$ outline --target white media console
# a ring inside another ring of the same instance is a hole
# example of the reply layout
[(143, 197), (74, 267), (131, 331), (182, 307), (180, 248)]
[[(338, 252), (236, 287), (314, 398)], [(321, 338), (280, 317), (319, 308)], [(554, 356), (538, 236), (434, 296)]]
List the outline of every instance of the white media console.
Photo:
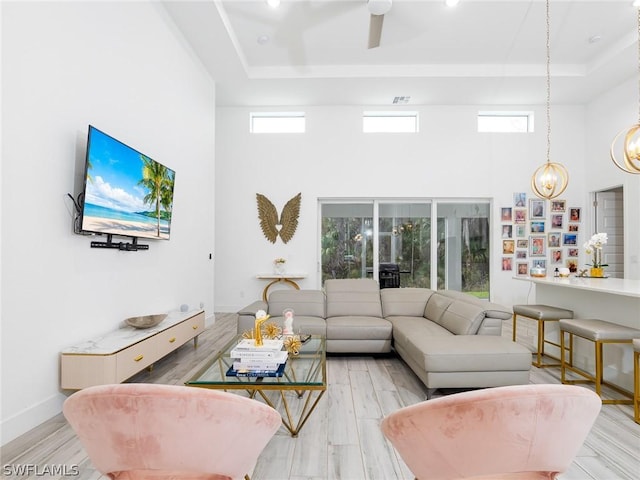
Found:
[(95, 385), (120, 383), (152, 364), (192, 339), (194, 340), (194, 348), (197, 347), (197, 336), (204, 331), (204, 310), (196, 310), (187, 312), (172, 312), (157, 326), (146, 329), (138, 329), (126, 326), (80, 344), (68, 347), (61, 352), (61, 389), (77, 390)]

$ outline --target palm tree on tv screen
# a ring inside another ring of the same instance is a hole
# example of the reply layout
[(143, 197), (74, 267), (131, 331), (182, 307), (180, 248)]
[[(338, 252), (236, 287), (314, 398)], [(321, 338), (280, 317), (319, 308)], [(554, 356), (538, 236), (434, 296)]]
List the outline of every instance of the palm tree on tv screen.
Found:
[(143, 163), (142, 174), (142, 178), (138, 183), (147, 189), (148, 193), (143, 199), (144, 202), (154, 208), (157, 221), (157, 236), (160, 237), (160, 219), (161, 217), (160, 210), (161, 204), (169, 214), (171, 204), (171, 196), (174, 182), (169, 170), (164, 166), (143, 155), (139, 155)]

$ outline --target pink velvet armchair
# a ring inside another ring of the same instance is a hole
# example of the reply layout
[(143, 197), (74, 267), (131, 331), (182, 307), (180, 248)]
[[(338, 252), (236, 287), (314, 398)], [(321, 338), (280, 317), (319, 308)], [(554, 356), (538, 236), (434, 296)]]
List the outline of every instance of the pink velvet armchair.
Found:
[(63, 413), (80, 439), (96, 469), (113, 479), (195, 479), (217, 480), (242, 478), (254, 467), (259, 455), (281, 425), (281, 416), (276, 410), (255, 400), (226, 392), (181, 386), (145, 384), (119, 384), (90, 387), (72, 394), (64, 403)]
[(552, 479), (569, 467), (580, 449), (600, 411), (601, 401), (597, 395), (583, 386), (555, 385), (523, 385), (491, 388), (450, 395), (403, 408), (389, 415), (382, 421), (381, 429), (418, 480), (480, 479)]

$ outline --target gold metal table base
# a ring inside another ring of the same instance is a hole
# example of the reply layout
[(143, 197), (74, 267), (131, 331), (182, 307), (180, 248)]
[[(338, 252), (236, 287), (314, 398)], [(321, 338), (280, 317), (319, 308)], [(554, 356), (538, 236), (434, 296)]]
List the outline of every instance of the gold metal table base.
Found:
[[(325, 390), (308, 390), (306, 393), (306, 397), (303, 408), (296, 423), (289, 408), (289, 403), (286, 397), (284, 390), (280, 390), (280, 395), (285, 411), (286, 417), (281, 413), (283, 425), (285, 426), (290, 433), (292, 437), (297, 437), (300, 431), (315, 408), (325, 392)], [(259, 393), (262, 398), (268, 405), (277, 410), (277, 409), (273, 402), (268, 397), (263, 390), (258, 390), (253, 392), (252, 397), (255, 396), (255, 392)], [(313, 395), (317, 392), (318, 394), (312, 402)], [(303, 395), (298, 394), (298, 398), (302, 398)]]
[(287, 283), (293, 287), (298, 290), (300, 289), (299, 285), (294, 281), (292, 279), (285, 277), (281, 277), (283, 278), (277, 278), (273, 280), (264, 288), (262, 296), (263, 301), (267, 302), (268, 292), (269, 288), (275, 284), (281, 282)]

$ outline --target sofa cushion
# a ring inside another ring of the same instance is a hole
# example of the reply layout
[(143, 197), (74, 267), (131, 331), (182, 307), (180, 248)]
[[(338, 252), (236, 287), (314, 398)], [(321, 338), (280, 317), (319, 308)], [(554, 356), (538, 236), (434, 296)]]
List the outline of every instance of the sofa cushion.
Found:
[(326, 317), (354, 316), (382, 317), (382, 310), (380, 298), (380, 290), (377, 282), (371, 279), (330, 279), (325, 281), (326, 301)]
[(426, 305), (424, 313), (424, 317), (436, 323), (440, 324), (442, 316), (451, 303), (455, 300), (442, 295), (438, 292), (434, 292), (429, 298)]
[(289, 308), (294, 311), (294, 318), (298, 316), (318, 317), (325, 318), (325, 302), (324, 293), (320, 290), (298, 290), (284, 289), (272, 291), (269, 295), (268, 302), (268, 313), (273, 316), (282, 316), (284, 310)]
[(512, 318), (512, 310), (504, 306), (480, 299), (466, 293), (452, 290), (442, 290), (437, 292), (452, 299), (462, 300), (468, 303), (471, 303), (479, 306), (483, 308), (485, 312), (485, 316), (504, 320)]
[(439, 324), (451, 332), (457, 335), (475, 335), (485, 317), (485, 313), (484, 309), (476, 305), (462, 301), (453, 301), (447, 308), (441, 317)]
[(390, 316), (406, 316), (423, 317), (426, 305), (429, 298), (435, 291), (424, 288), (387, 288), (380, 291), (383, 315), (386, 318)]
[(447, 337), (425, 336), (416, 336), (409, 339), (407, 350), (415, 361), (427, 372), (471, 372), (523, 370), (529, 371), (531, 363), (531, 352), (526, 347), (499, 336), (459, 335), (452, 335)]
[(377, 317), (355, 316), (348, 316), (330, 317), (326, 319), (327, 339), (358, 340), (390, 340), (392, 337), (392, 326), (390, 322), (382, 318)]
[(403, 345), (407, 343), (410, 338), (417, 336), (448, 336), (453, 335), (447, 329), (423, 317), (405, 316), (393, 316), (386, 319), (391, 322), (393, 329), (393, 334), (394, 344), (399, 344)]

